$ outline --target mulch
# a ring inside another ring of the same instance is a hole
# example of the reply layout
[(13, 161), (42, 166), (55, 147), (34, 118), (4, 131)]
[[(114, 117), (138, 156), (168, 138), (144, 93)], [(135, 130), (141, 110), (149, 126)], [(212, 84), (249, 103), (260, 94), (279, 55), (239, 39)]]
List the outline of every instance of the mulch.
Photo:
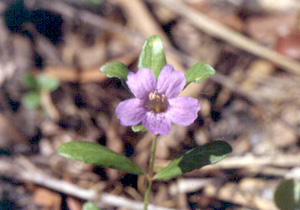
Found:
[[(0, 2), (0, 187), (0, 209), (65, 209), (74, 210), (81, 209), (84, 202), (92, 200), (102, 209), (137, 209), (142, 202), (146, 186), (143, 177), (85, 164), (63, 158), (57, 154), (57, 148), (64, 143), (77, 140), (98, 143), (127, 156), (140, 167), (147, 168), (150, 154), (151, 134), (145, 132), (135, 133), (128, 127), (121, 126), (115, 114), (115, 109), (119, 102), (132, 97), (118, 79), (108, 78), (98, 70), (108, 61), (121, 61), (132, 71), (137, 71), (138, 56), (146, 39), (153, 34), (160, 35), (164, 43), (167, 60), (176, 69), (184, 72), (197, 62), (207, 62), (216, 69), (217, 74), (199, 84), (191, 84), (181, 94), (198, 98), (202, 108), (195, 122), (187, 127), (173, 125), (169, 136), (159, 136), (158, 143), (156, 167), (165, 166), (172, 160), (191, 148), (216, 140), (226, 141), (233, 147), (233, 153), (218, 164), (204, 167), (167, 182), (160, 181), (154, 182), (151, 202), (155, 209), (277, 209), (273, 201), (274, 191), (281, 180), (292, 178), (299, 179), (300, 95), (300, 60), (299, 5), (290, 0), (288, 5), (283, 1), (247, 1), (187, 0), (183, 1), (159, 0), (119, 0), (107, 1), (103, 0), (23, 1), (8, 0)], [(28, 91), (22, 83), (22, 77), (28, 71), (34, 75), (45, 74), (58, 80), (61, 85), (55, 91), (41, 93), (41, 106), (36, 109), (28, 109), (21, 100)]]

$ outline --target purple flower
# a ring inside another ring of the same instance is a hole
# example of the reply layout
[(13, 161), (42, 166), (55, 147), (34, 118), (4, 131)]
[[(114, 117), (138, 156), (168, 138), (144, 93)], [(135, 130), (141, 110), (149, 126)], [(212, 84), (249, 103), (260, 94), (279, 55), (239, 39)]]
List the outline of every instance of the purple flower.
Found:
[(151, 132), (157, 135), (159, 134), (166, 135), (170, 133), (171, 129), (171, 122), (184, 126), (190, 125), (197, 117), (197, 112), (201, 109), (197, 99), (189, 97), (178, 97), (178, 95), (183, 89), (186, 83), (184, 73), (174, 70), (172, 65), (165, 65), (162, 70), (157, 80), (157, 82), (154, 74), (151, 69), (145, 68), (140, 69), (137, 73), (129, 72), (127, 79), (127, 84), (130, 89), (136, 98), (126, 100), (120, 103), (119, 104), (116, 109), (116, 115), (123, 126), (131, 126), (139, 124), (140, 122)]

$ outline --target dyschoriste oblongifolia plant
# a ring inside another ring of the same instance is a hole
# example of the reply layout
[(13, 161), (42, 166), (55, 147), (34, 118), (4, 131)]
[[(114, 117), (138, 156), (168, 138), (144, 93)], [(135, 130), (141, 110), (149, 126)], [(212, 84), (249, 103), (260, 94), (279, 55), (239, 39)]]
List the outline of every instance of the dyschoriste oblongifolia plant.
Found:
[(197, 99), (189, 97), (178, 96), (180, 92), (192, 82), (198, 83), (210, 76), (215, 75), (215, 71), (211, 66), (206, 63), (202, 62), (197, 63), (188, 70), (185, 74), (174, 69), (172, 65), (167, 64), (165, 54), (163, 48), (162, 40), (158, 35), (153, 35), (146, 40), (139, 58), (137, 73), (130, 72), (126, 65), (120, 62), (108, 62), (100, 68), (100, 71), (110, 77), (119, 78), (126, 89), (130, 90), (134, 97), (119, 103), (116, 109), (116, 116), (120, 121), (121, 125), (126, 126), (131, 126), (133, 131), (148, 131), (153, 134), (153, 138), (148, 169), (141, 168), (135, 164), (128, 158), (121, 154), (116, 153), (101, 145), (88, 142), (74, 141), (66, 143), (59, 147), (58, 153), (64, 157), (90, 164), (94, 164), (103, 167), (113, 168), (125, 172), (137, 175), (145, 176), (147, 180), (147, 187), (144, 198), (144, 209), (147, 210), (151, 191), (152, 183), (157, 180), (168, 180), (208, 165), (217, 163), (229, 155), (232, 151), (231, 145), (223, 141), (213, 141), (204, 145), (193, 148), (181, 156), (174, 160), (168, 165), (158, 171), (154, 171), (154, 164), (157, 140), (160, 135), (169, 135), (172, 123), (184, 126), (190, 125), (197, 118), (200, 105)]

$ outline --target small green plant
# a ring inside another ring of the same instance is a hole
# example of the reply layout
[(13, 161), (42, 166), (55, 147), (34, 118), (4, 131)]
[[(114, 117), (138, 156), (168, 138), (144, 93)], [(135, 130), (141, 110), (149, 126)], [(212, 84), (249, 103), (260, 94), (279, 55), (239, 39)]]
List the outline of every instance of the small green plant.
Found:
[(103, 4), (103, 0), (83, 0), (83, 3), (93, 5), (99, 5)]
[(129, 173), (145, 176), (148, 183), (144, 198), (144, 210), (147, 210), (151, 191), (152, 183), (157, 180), (168, 180), (208, 165), (217, 163), (229, 155), (232, 151), (231, 145), (223, 141), (214, 141), (201, 146), (195, 147), (173, 161), (167, 166), (157, 171), (154, 170), (154, 165), (157, 141), (160, 135), (169, 135), (172, 123), (184, 126), (190, 125), (197, 118), (200, 105), (197, 99), (189, 97), (182, 97), (177, 95), (191, 82), (199, 83), (206, 78), (215, 74), (215, 70), (206, 63), (200, 62), (191, 67), (186, 74), (175, 70), (172, 65), (167, 64), (161, 38), (155, 35), (148, 38), (145, 43), (139, 58), (138, 65), (139, 70), (135, 73), (131, 72), (122, 62), (110, 62), (101, 67), (100, 71), (110, 77), (115, 77), (120, 79), (125, 88), (131, 91), (135, 97), (124, 101), (119, 104), (116, 109), (116, 115), (122, 125), (127, 126), (131, 126), (133, 131), (149, 131), (153, 134), (153, 138), (148, 169), (141, 168), (135, 164), (128, 158), (123, 155), (116, 153), (101, 145), (95, 143), (75, 141), (66, 143), (58, 148), (58, 153), (64, 157), (90, 164), (94, 164), (103, 167), (112, 168)]
[(97, 205), (93, 203), (89, 201), (90, 202), (85, 202), (83, 206), (82, 210), (102, 210), (96, 206)]
[(300, 182), (292, 179), (288, 179), (290, 180), (284, 180), (281, 182), (280, 183), (277, 188), (274, 195), (274, 201), (278, 208), (282, 210), (299, 210), (300, 208)]
[(59, 82), (57, 79), (50, 77), (45, 74), (40, 74), (36, 76), (29, 72), (28, 72), (23, 75), (22, 79), (22, 83), (27, 90), (22, 99), (22, 102), (27, 108), (32, 109), (38, 109), (41, 105), (42, 100), (41, 99), (42, 92), (52, 92), (56, 90), (59, 86)]

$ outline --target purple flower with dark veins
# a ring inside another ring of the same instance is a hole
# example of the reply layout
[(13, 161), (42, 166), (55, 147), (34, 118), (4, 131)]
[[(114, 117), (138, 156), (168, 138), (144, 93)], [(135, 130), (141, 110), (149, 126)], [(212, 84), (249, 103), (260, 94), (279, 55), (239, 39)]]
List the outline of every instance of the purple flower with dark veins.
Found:
[(151, 69), (145, 68), (140, 69), (137, 73), (129, 72), (127, 79), (127, 85), (136, 98), (126, 100), (120, 103), (119, 104), (116, 109), (116, 115), (122, 125), (127, 126), (131, 126), (139, 124), (141, 122), (143, 126), (156, 135), (166, 135), (170, 133), (171, 129), (171, 122), (179, 125), (186, 126), (190, 125), (197, 117), (197, 112), (201, 109), (197, 99), (189, 97), (179, 97), (178, 95), (183, 89), (186, 83), (184, 75), (182, 72), (174, 70), (172, 65), (165, 65), (162, 69), (157, 80), (156, 79), (154, 74)]

